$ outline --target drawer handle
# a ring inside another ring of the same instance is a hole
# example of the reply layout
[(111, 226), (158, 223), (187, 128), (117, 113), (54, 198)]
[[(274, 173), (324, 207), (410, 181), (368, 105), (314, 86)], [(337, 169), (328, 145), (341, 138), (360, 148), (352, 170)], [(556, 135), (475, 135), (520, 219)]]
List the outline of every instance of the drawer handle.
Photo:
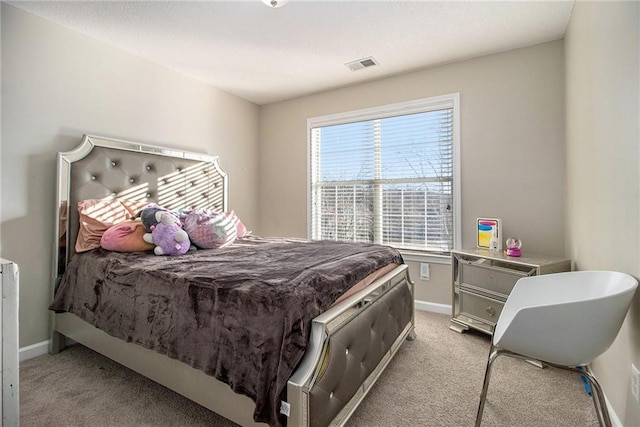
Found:
[(487, 307), (485, 310), (489, 317), (493, 317), (495, 314), (495, 309), (492, 307)]

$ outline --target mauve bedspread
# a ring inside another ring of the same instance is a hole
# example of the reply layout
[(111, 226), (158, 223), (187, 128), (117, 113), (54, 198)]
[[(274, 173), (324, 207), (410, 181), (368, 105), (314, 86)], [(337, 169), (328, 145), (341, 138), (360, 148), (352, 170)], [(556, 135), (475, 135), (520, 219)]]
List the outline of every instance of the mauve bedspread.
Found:
[(372, 272), (390, 263), (402, 264), (403, 259), (395, 249), (379, 245), (250, 237), (223, 249), (201, 250), (175, 257), (156, 256), (149, 253), (116, 253), (99, 249), (74, 255), (60, 283), (50, 309), (59, 312), (71, 312), (113, 336), (141, 345), (184, 362), (228, 384), (235, 391), (249, 396), (257, 404), (253, 419), (276, 426), (285, 422), (279, 412), (279, 405), (288, 380), (305, 351), (310, 333), (311, 320), (324, 311), (345, 291)]

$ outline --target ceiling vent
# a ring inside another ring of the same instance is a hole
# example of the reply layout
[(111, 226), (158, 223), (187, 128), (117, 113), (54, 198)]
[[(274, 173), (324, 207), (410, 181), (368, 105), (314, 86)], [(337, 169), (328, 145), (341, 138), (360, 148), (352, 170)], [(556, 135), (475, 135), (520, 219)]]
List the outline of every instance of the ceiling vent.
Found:
[(344, 65), (352, 71), (356, 71), (362, 69), (371, 67), (379, 65), (377, 61), (373, 58), (372, 57), (368, 57), (347, 63)]

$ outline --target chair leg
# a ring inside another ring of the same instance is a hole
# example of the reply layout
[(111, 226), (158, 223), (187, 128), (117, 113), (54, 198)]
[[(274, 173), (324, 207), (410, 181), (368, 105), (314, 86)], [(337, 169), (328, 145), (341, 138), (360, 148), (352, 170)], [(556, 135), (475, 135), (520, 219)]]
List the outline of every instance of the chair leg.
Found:
[(581, 372), (588, 380), (591, 385), (592, 389), (592, 396), (594, 404), (600, 425), (606, 427), (611, 427), (611, 422), (610, 417), (604, 396), (601, 387), (593, 374), (591, 373), (588, 367)]
[[(588, 366), (584, 370), (577, 368), (554, 364), (543, 360), (542, 364), (583, 375), (587, 378), (592, 388), (592, 396), (599, 423), (601, 427), (612, 427), (611, 421), (604, 397), (604, 394), (597, 380), (590, 370)], [(476, 419), (475, 427), (480, 427), (482, 419), (489, 383), (493, 363), (498, 356), (503, 354), (512, 357), (527, 360), (527, 357), (507, 350), (496, 349), (492, 343), (485, 373), (485, 377)]]
[(497, 357), (501, 354), (501, 350), (496, 350), (492, 342), (487, 363), (481, 395), (475, 424), (475, 427), (480, 427), (481, 425), (483, 414), (490, 378), (493, 363)]
[(545, 362), (549, 366), (560, 369), (567, 370), (586, 377), (590, 384), (592, 389), (592, 398), (600, 426), (605, 427), (610, 427), (612, 426), (607, 406), (604, 397), (603, 391), (595, 377), (591, 372), (588, 366), (584, 369), (580, 369), (575, 367), (571, 367)]

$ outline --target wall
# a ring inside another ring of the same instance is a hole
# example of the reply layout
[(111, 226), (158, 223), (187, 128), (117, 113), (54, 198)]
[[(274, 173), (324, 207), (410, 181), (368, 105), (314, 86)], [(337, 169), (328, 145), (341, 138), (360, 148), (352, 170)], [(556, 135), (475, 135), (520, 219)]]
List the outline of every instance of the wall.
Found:
[[(483, 57), (346, 88), (263, 106), (260, 113), (260, 234), (307, 237), (307, 118), (451, 93), (459, 92), (461, 101), (461, 163), (462, 207), (462, 242), (464, 247), (476, 246), (474, 225), (476, 217), (497, 217), (503, 220), (505, 236), (514, 235), (523, 240), (525, 252), (564, 256), (564, 69), (562, 40)], [(412, 266), (412, 277), (417, 283), (417, 299), (451, 305), (450, 266), (432, 264), (431, 270), (432, 279), (428, 282), (418, 280), (416, 265)]]
[[(578, 270), (599, 269), (623, 271), (640, 278), (640, 132), (638, 127), (640, 114), (640, 57), (640, 2), (586, 2), (578, 1), (575, 5), (565, 39), (566, 58), (567, 148), (567, 249)], [(640, 293), (637, 293), (628, 317), (612, 348), (593, 364), (594, 371), (601, 382), (606, 395), (624, 426), (640, 426), (640, 405), (634, 400), (630, 391), (631, 362), (640, 368)]]
[(50, 297), (56, 152), (70, 150), (79, 144), (83, 133), (88, 133), (219, 155), (222, 167), (230, 174), (231, 205), (251, 229), (257, 226), (257, 175), (258, 107), (232, 95), (7, 5), (2, 3), (2, 69), (1, 222), (1, 256), (17, 262), (20, 268), (20, 346), (24, 347), (48, 339), (48, 305)]

